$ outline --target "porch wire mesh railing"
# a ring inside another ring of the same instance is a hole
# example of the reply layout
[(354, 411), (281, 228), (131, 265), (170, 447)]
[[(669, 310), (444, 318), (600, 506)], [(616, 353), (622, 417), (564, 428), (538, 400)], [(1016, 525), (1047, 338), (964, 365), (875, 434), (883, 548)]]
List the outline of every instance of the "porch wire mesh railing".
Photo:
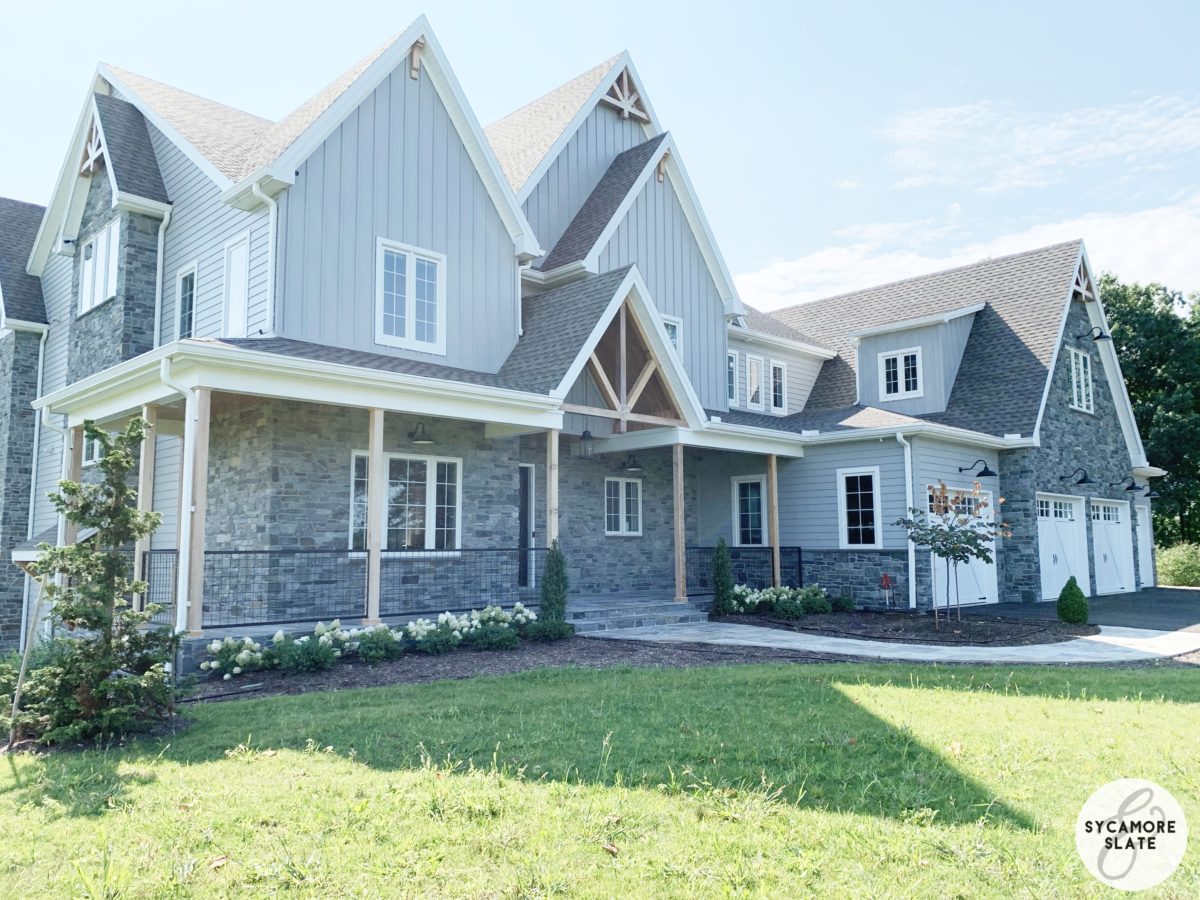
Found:
[(530, 602), (544, 565), (546, 548), (512, 548), (508, 549), (465, 549), (449, 551), (430, 551), (414, 550), (385, 552), (381, 561), (380, 596), (380, 615), (387, 616), (429, 613), (479, 607), (494, 604), (508, 607), (519, 601)]
[[(772, 547), (729, 547), (733, 580), (734, 584), (744, 584), (755, 589), (770, 587), (773, 582)], [(686, 547), (686, 566), (688, 596), (711, 596), (713, 592), (713, 559), (716, 547)], [(803, 587), (803, 555), (800, 547), (780, 547), (780, 564), (781, 584), (790, 587)]]

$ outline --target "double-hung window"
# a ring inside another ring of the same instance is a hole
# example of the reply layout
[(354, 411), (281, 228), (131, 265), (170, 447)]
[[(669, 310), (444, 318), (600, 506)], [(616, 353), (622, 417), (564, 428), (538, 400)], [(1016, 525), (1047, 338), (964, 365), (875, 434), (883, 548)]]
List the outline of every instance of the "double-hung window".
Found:
[(923, 396), (920, 348), (911, 348), (906, 350), (884, 352), (878, 355), (879, 380), (879, 395), (882, 400), (896, 400)]
[(735, 351), (727, 351), (727, 357), (726, 380), (728, 403), (732, 406), (737, 405), (738, 391), (738, 353)]
[(1087, 352), (1074, 348), (1070, 348), (1071, 384), (1072, 395), (1070, 405), (1072, 409), (1090, 413), (1094, 412), (1091, 358)]
[(445, 355), (446, 349), (445, 256), (380, 238), (377, 245), (375, 342), (382, 345)]
[(735, 546), (763, 546), (766, 542), (766, 477), (762, 475), (734, 477), (732, 481), (733, 495), (734, 539)]
[(842, 549), (865, 548), (877, 548), (882, 546), (882, 517), (878, 466), (856, 469), (838, 469), (837, 482), (839, 513), (839, 544)]
[(177, 298), (178, 314), (177, 339), (183, 339), (193, 337), (194, 325), (197, 267), (193, 264), (177, 273)]
[(79, 293), (79, 315), (83, 314), (116, 296), (120, 230), (119, 219), (114, 219), (80, 246)]
[(786, 412), (787, 408), (786, 387), (786, 367), (784, 363), (772, 361), (770, 367), (770, 407), (772, 412), (781, 413)]
[(764, 406), (763, 399), (763, 360), (759, 357), (747, 355), (746, 369), (747, 373), (747, 408), (761, 410)]
[(641, 519), (641, 480), (628, 478), (605, 478), (605, 534), (609, 536), (638, 536), (642, 534)]
[[(385, 503), (383, 530), (385, 551), (426, 550), (450, 551), (460, 549), (461, 497), (461, 459), (387, 454), (384, 461), (386, 482), (384, 491)], [(351, 550), (365, 550), (367, 545), (369, 461), (366, 453), (355, 453), (353, 457), (350, 535)]]

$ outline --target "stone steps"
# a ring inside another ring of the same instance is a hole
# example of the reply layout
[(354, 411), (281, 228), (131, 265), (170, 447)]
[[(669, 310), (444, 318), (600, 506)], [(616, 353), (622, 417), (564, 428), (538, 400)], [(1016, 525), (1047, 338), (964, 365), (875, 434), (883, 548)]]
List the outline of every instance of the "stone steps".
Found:
[(601, 603), (582, 603), (573, 608), (568, 602), (567, 621), (575, 626), (576, 633), (580, 634), (656, 625), (694, 623), (707, 621), (708, 602), (695, 600), (680, 604), (672, 601), (631, 599), (624, 601), (608, 601)]

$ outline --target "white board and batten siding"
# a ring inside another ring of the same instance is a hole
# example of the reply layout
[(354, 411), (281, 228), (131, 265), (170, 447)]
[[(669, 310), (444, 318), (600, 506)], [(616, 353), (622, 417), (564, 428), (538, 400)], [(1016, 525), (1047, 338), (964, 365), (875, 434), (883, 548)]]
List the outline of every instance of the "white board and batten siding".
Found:
[(737, 384), (737, 397), (735, 402), (723, 404), (709, 408), (726, 409), (730, 406), (740, 409), (748, 409), (748, 367), (746, 361), (747, 355), (758, 357), (763, 360), (764, 409), (752, 411), (774, 412), (770, 409), (771, 362), (784, 362), (786, 369), (786, 414), (794, 414), (802, 411), (823, 364), (823, 359), (798, 352), (794, 353), (737, 339), (732, 331), (728, 339), (728, 350), (738, 353)]
[[(413, 80), (406, 64), (387, 77), (301, 165), (295, 183), (280, 195), (277, 333), (287, 338), (495, 373), (516, 343), (518, 328), (518, 270), (513, 243), (425, 69)], [(376, 251), (379, 237), (445, 255), (446, 355), (386, 347), (375, 343)]]
[[(863, 337), (857, 349), (860, 402), (864, 405), (876, 405), (899, 413), (921, 415), (945, 410), (975, 316), (968, 313), (946, 322), (893, 332)], [(880, 398), (879, 372), (879, 353), (920, 347), (921, 357), (921, 397), (889, 400)]]
[(614, 108), (602, 103), (595, 107), (528, 195), (523, 205), (523, 209), (542, 247), (548, 252), (553, 248), (617, 155), (646, 141), (647, 137), (643, 126), (634, 118), (624, 119)]
[(653, 177), (649, 179), (599, 256), (599, 271), (610, 271), (631, 263), (636, 263), (658, 312), (682, 320), (682, 337), (679, 351), (686, 372), (704, 407), (723, 410), (726, 406), (725, 355), (727, 343), (723, 301), (668, 177), (661, 182)]

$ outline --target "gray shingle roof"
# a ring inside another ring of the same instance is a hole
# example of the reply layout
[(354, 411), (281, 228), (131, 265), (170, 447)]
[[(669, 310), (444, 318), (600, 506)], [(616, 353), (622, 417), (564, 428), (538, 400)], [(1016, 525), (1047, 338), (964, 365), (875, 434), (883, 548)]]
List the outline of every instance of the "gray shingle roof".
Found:
[(538, 267), (545, 271), (586, 258), (640, 175), (666, 136), (665, 132), (617, 155), (552, 250)]
[(105, 146), (119, 190), (139, 197), (164, 203), (170, 203), (161, 175), (144, 117), (131, 103), (97, 93), (94, 98), (105, 142)]
[(14, 319), (45, 324), (47, 320), (40, 279), (27, 273), (25, 268), (45, 210), (42, 206), (0, 197), (0, 287), (6, 316)]
[(488, 126), (485, 134), (513, 191), (519, 192), (536, 168), (620, 58), (618, 54)]
[(525, 299), (522, 304), (522, 335), (513, 351), (500, 369), (500, 375), (530, 391), (546, 393), (558, 386), (574, 361), (631, 267), (626, 266), (616, 270), (584, 278), (543, 294)]
[(1033, 433), (1067, 295), (1082, 243), (1071, 241), (791, 307), (773, 314), (784, 323), (814, 336), (840, 356), (825, 362), (806, 406), (809, 410), (836, 409), (852, 404), (856, 398), (856, 352), (848, 334), (854, 331), (956, 310), (979, 303), (988, 304), (975, 318), (946, 411), (925, 419), (994, 435)]
[(793, 328), (771, 315), (744, 304), (744, 313), (743, 317), (746, 329), (786, 340), (809, 344), (826, 349), (821, 342)]
[(719, 417), (723, 423), (761, 428), (798, 434), (806, 430), (815, 430), (822, 433), (845, 432), (872, 428), (895, 427), (920, 423), (921, 419), (879, 408), (851, 405), (844, 408), (811, 412), (807, 411), (787, 416), (779, 416), (734, 409), (725, 412), (705, 410), (709, 417)]

